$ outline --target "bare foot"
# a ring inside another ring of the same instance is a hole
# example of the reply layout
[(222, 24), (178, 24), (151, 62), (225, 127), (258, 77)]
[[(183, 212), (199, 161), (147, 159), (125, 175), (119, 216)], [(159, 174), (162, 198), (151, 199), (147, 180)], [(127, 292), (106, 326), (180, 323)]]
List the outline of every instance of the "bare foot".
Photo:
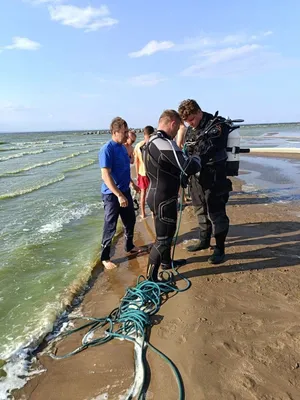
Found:
[(102, 261), (102, 263), (106, 269), (111, 270), (117, 267), (118, 266), (111, 261), (109, 260), (105, 261)]

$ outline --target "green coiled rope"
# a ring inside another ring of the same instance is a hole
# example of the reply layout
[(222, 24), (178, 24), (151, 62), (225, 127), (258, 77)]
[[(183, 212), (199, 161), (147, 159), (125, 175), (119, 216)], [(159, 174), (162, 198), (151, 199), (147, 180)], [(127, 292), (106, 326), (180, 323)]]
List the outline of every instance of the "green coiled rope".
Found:
[[(121, 301), (120, 306), (114, 309), (108, 316), (100, 318), (90, 317), (74, 317), (71, 319), (81, 319), (87, 322), (76, 328), (61, 333), (58, 337), (63, 338), (83, 329), (89, 329), (83, 337), (81, 345), (72, 351), (66, 354), (58, 356), (51, 353), (50, 356), (55, 359), (64, 359), (79, 353), (89, 347), (97, 346), (106, 343), (114, 338), (124, 339), (132, 342), (136, 345), (141, 347), (142, 352), (148, 347), (155, 352), (166, 361), (174, 373), (178, 387), (178, 400), (184, 400), (184, 385), (180, 374), (174, 363), (164, 354), (147, 341), (147, 328), (151, 327), (151, 317), (159, 311), (162, 303), (163, 296), (172, 293), (177, 293), (185, 291), (191, 286), (191, 282), (177, 271), (173, 263), (175, 250), (182, 216), (184, 191), (182, 190), (178, 223), (176, 232), (174, 238), (172, 256), (172, 273), (166, 271), (162, 273), (167, 275), (167, 279), (161, 282), (152, 282), (141, 275), (138, 277), (136, 286), (128, 288), (124, 296)], [(127, 400), (131, 399), (135, 397), (139, 400), (143, 400), (147, 397), (144, 390), (145, 382), (144, 364), (143, 366), (143, 381), (137, 393), (131, 392), (127, 395)], [(178, 288), (174, 282), (173, 276), (180, 276), (186, 283), (185, 288)], [(95, 332), (103, 330), (104, 334), (100, 337), (93, 339)]]

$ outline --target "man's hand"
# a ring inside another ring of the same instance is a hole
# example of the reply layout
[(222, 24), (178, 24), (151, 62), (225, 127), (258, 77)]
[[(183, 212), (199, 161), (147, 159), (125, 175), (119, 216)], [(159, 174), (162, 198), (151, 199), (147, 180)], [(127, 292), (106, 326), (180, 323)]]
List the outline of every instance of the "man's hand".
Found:
[(135, 192), (140, 193), (141, 191), (142, 190), (138, 187), (140, 186), (137, 186), (133, 181), (132, 186)]
[(128, 206), (128, 201), (126, 197), (122, 194), (120, 194), (119, 196), (118, 194), (118, 199), (120, 206), (125, 208), (126, 207)]

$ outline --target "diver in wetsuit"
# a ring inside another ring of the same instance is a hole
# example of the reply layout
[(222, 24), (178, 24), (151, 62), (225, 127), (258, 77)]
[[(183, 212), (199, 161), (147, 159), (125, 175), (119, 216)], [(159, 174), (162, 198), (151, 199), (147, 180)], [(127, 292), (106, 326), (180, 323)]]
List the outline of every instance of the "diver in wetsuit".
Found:
[[(164, 271), (171, 268), (171, 250), (172, 240), (176, 231), (177, 216), (178, 210), (178, 195), (180, 184), (186, 186), (188, 176), (198, 173), (201, 168), (199, 156), (187, 157), (172, 139), (175, 137), (179, 128), (181, 121), (179, 114), (174, 110), (165, 110), (159, 118), (158, 131), (151, 136), (149, 141), (144, 150), (143, 156), (147, 174), (150, 181), (150, 187), (147, 200), (148, 205), (153, 213), (156, 235), (156, 240), (151, 250), (148, 262), (147, 277), (154, 281), (158, 281), (158, 272), (160, 265)], [(177, 266), (185, 264), (186, 260), (178, 260), (173, 262)]]
[(225, 241), (229, 227), (229, 219), (226, 213), (226, 204), (229, 198), (229, 193), (232, 189), (232, 183), (227, 177), (226, 165), (227, 159), (226, 147), (228, 138), (229, 130), (224, 118), (204, 112), (201, 109), (195, 100), (188, 99), (183, 101), (179, 106), (179, 114), (183, 121), (188, 123), (189, 127), (185, 136), (185, 145), (189, 155), (198, 155), (201, 160), (202, 170), (198, 177), (193, 176), (190, 181), (190, 191), (195, 213), (198, 219), (200, 229), (198, 242), (193, 245), (187, 247), (188, 251), (194, 251), (208, 249), (210, 245), (211, 236), (213, 233), (216, 241), (216, 246), (212, 255), (208, 260), (211, 264), (219, 264), (224, 260), (225, 254)]

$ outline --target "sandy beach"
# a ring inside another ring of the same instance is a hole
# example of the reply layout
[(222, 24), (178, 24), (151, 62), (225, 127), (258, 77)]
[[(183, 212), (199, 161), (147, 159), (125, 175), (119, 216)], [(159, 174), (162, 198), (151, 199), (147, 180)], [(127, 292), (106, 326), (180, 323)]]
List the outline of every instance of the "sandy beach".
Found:
[[(242, 180), (234, 179), (234, 189), (229, 202), (228, 209), (231, 225), (226, 245), (227, 260), (219, 266), (208, 265), (207, 258), (212, 250), (190, 253), (186, 251), (187, 242), (197, 237), (197, 225), (191, 207), (185, 207), (175, 258), (187, 258), (188, 264), (179, 271), (192, 281), (191, 289), (168, 299), (155, 318), (149, 341), (168, 356), (176, 364), (183, 378), (186, 399), (197, 400), (254, 400), (296, 400), (300, 398), (300, 257), (299, 249), (300, 231), (300, 211), (297, 203), (285, 204), (268, 202), (266, 197), (242, 192)], [(121, 400), (133, 381), (134, 369), (133, 346), (127, 342), (115, 340), (105, 345), (88, 349), (66, 360), (56, 361), (40, 351), (37, 356), (40, 364), (47, 372), (32, 378), (23, 389), (14, 394), (15, 399), (47, 400)], [(119, 269), (100, 273), (77, 310), (84, 315), (100, 317), (106, 315), (118, 305), (128, 286), (135, 285), (137, 275), (145, 273), (147, 256), (129, 260), (123, 256), (123, 239), (117, 242), (114, 258), (119, 262)], [(147, 358), (151, 373), (151, 378), (146, 398), (172, 400), (178, 398), (176, 382), (170, 368), (155, 354), (147, 350)], [(140, 245), (152, 243), (154, 238), (152, 221), (150, 217), (137, 223), (136, 242)], [(57, 347), (57, 354), (62, 354), (78, 346), (82, 335), (78, 333), (62, 341)], [(178, 286), (184, 286), (184, 281), (178, 280)]]

